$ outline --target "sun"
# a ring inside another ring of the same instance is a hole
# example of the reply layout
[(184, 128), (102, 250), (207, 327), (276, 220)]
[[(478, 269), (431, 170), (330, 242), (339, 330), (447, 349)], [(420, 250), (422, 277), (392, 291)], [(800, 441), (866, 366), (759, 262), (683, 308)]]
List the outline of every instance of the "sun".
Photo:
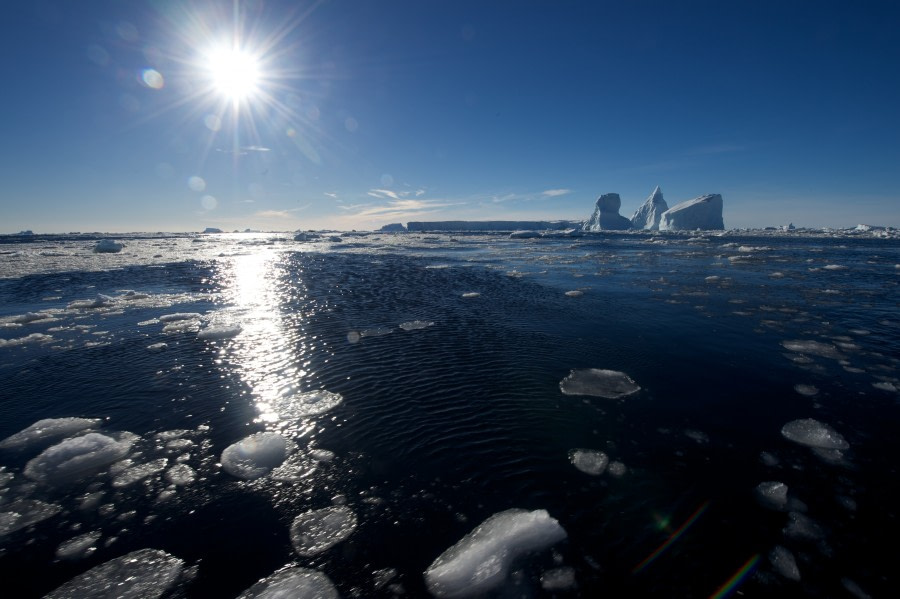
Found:
[(206, 65), (213, 89), (233, 103), (237, 103), (250, 99), (259, 92), (259, 87), (262, 73), (259, 59), (248, 51), (237, 48), (218, 47), (213, 49), (206, 55)]

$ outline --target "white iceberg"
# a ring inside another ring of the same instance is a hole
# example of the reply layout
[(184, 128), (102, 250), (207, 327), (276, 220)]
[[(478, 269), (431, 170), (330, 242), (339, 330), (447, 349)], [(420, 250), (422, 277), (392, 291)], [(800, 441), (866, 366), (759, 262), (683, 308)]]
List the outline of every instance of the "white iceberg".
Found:
[(725, 228), (722, 215), (723, 203), (721, 194), (710, 194), (680, 203), (664, 212), (661, 216), (659, 227), (659, 231), (692, 230), (720, 230)]
[(849, 449), (849, 443), (836, 431), (826, 424), (811, 418), (791, 421), (783, 426), (781, 432), (785, 438), (796, 443), (815, 448), (837, 450)]
[(635, 383), (629, 376), (622, 372), (610, 370), (589, 368), (591, 369), (574, 369), (560, 383), (560, 390), (567, 395), (586, 395), (603, 397), (609, 399), (616, 399), (631, 395), (640, 390), (640, 386)]
[(566, 532), (559, 523), (544, 510), (529, 511), (520, 509), (510, 509), (491, 516), (436, 559), (423, 574), (428, 590), (437, 597), (465, 597), (481, 595), (503, 584), (513, 560), (523, 554), (544, 549), (566, 538)]
[(101, 419), (75, 418), (51, 418), (39, 420), (21, 431), (10, 436), (0, 442), (0, 448), (7, 449), (19, 449), (34, 445), (55, 441), (101, 425)]
[(602, 195), (596, 200), (595, 209), (591, 216), (582, 226), (582, 231), (625, 230), (630, 229), (632, 225), (631, 221), (618, 213), (621, 206), (621, 201), (620, 196), (616, 193), (608, 193)]
[(255, 479), (265, 475), (284, 461), (289, 453), (289, 445), (287, 439), (277, 433), (267, 432), (259, 432), (251, 435), (229, 446), (222, 452), (221, 461), (224, 470), (233, 476), (247, 480)]
[(331, 580), (323, 573), (318, 571), (300, 567), (290, 567), (275, 573), (259, 581), (239, 595), (237, 599), (338, 599), (339, 595)]
[(98, 433), (88, 433), (82, 436), (64, 440), (48, 448), (27, 463), (24, 474), (32, 480), (48, 484), (65, 484), (95, 473), (104, 467), (125, 457), (131, 449), (133, 441), (132, 436), (122, 435), (120, 440)]
[(334, 506), (316, 510), (312, 510), (299, 515), (294, 519), (290, 531), (291, 542), (296, 552), (302, 556), (312, 556), (324, 551), (344, 540), (354, 531), (357, 525), (357, 517), (351, 509), (345, 506)]
[(653, 192), (644, 203), (633, 215), (631, 219), (631, 224), (633, 228), (647, 230), (658, 230), (662, 214), (668, 210), (668, 206), (664, 199), (660, 187), (657, 185)]
[(44, 599), (81, 599), (89, 597), (115, 597), (119, 599), (157, 599), (174, 586), (179, 580), (183, 569), (184, 561), (160, 550), (150, 549), (142, 549), (111, 560), (95, 567), (73, 578), (47, 595)]

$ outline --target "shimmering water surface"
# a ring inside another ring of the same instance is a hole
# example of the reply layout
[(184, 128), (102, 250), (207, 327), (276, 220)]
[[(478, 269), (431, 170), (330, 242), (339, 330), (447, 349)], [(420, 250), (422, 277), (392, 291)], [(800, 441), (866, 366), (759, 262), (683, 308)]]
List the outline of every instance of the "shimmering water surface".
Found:
[[(546, 510), (567, 535), (519, 553), (489, 595), (506, 597), (711, 596), (739, 591), (745, 596), (894, 596), (898, 590), (893, 547), (897, 535), (900, 362), (900, 241), (864, 237), (725, 235), (614, 235), (528, 240), (498, 235), (344, 235), (341, 241), (294, 242), (289, 235), (127, 236), (120, 254), (93, 254), (94, 239), (84, 236), (6, 237), (0, 246), (0, 440), (46, 418), (100, 419), (44, 439), (29, 433), (0, 444), (0, 572), (27, 597), (42, 597), (78, 574), (134, 551), (149, 549), (180, 573), (158, 590), (189, 597), (233, 597), (287, 565), (319, 570), (346, 597), (430, 596), (423, 574), (440, 555), (491, 516), (510, 509)], [(574, 371), (593, 373), (584, 384), (619, 385), (617, 394), (565, 395), (559, 384)], [(77, 467), (52, 461), (93, 442), (110, 456)]]

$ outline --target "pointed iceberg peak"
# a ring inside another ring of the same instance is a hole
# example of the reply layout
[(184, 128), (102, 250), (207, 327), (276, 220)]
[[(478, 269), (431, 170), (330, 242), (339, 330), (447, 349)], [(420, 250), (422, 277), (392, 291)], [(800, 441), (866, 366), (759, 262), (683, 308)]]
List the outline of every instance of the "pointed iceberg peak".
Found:
[(632, 227), (636, 229), (653, 230), (658, 230), (662, 214), (668, 209), (661, 190), (658, 184), (652, 193), (638, 210), (634, 214), (631, 219)]

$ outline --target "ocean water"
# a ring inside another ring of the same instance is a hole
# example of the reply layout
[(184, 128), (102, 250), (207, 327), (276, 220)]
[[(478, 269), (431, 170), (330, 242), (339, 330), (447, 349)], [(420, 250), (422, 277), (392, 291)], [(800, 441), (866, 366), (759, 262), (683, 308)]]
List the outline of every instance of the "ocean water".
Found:
[[(233, 597), (288, 565), (317, 570), (345, 597), (421, 597), (467, 591), (435, 586), (425, 574), (438, 557), (478, 527), (498, 558), (483, 593), (495, 597), (716, 596), (896, 597), (900, 439), (900, 241), (863, 236), (602, 234), (576, 238), (510, 239), (504, 235), (383, 235), (375, 233), (301, 243), (277, 234), (127, 235), (121, 253), (93, 254), (94, 236), (0, 237), (0, 566), (4, 582), (16, 580), (16, 597), (42, 597), (83, 573), (138, 550), (153, 549), (174, 574), (166, 577), (156, 563), (140, 596)], [(546, 514), (565, 531), (565, 539), (539, 530), (517, 532), (509, 514), (491, 518), (513, 508)], [(590, 395), (565, 394), (560, 382), (587, 369), (608, 370)], [(115, 563), (93, 573), (94, 589), (117, 584), (124, 570)], [(609, 377), (628, 377), (639, 390), (609, 398)], [(49, 424), (50, 432), (16, 434), (42, 419), (97, 419)], [(84, 588), (70, 587), (67, 596), (85, 596)]]

